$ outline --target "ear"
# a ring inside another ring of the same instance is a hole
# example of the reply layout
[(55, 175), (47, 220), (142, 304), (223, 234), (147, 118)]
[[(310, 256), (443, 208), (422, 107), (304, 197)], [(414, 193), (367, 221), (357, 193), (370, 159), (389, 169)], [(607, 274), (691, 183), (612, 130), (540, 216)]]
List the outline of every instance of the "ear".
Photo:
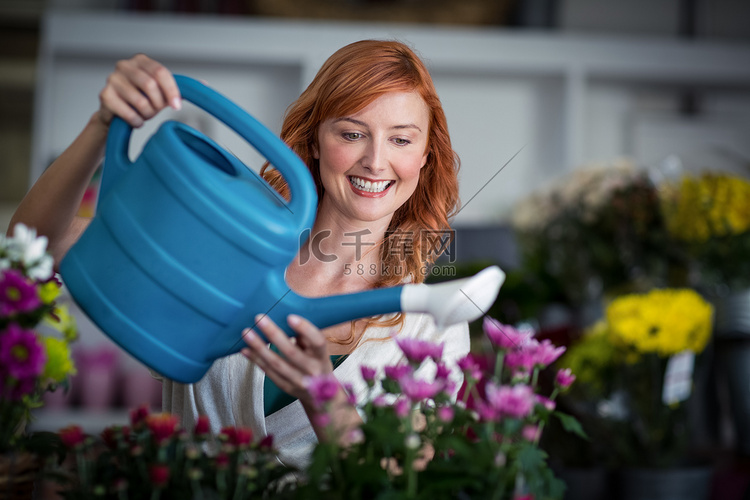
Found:
[(312, 154), (313, 158), (319, 160), (320, 158), (319, 150), (317, 145), (313, 144), (312, 149)]
[(428, 149), (427, 149), (424, 154), (421, 160), (421, 164), (420, 169), (424, 167), (425, 166), (429, 155), (431, 151)]

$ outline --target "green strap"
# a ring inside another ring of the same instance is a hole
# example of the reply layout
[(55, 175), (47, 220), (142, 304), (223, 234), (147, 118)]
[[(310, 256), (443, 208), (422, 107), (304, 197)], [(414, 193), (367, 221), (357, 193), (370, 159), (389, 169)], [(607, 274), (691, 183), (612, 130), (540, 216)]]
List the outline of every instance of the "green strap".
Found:
[[(264, 415), (268, 416), (292, 403), (298, 399), (281, 390), (269, 377), (264, 377)], [(345, 360), (348, 355), (336, 355), (334, 356), (330, 356), (332, 364), (335, 367), (339, 365)]]

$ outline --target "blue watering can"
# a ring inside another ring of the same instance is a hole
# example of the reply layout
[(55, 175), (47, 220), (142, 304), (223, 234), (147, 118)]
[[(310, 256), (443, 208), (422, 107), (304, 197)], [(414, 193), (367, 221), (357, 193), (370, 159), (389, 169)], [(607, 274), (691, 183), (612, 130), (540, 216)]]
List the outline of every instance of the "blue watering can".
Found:
[(188, 384), (200, 380), (216, 359), (239, 351), (244, 345), (240, 331), (253, 324), (256, 314), (265, 314), (292, 336), (285, 317), (293, 312), (307, 318), (321, 328), (364, 317), (399, 311), (431, 313), (439, 326), (476, 319), (494, 302), (505, 275), (495, 265), (470, 278), (432, 285), (416, 284), (320, 298), (306, 298), (291, 291), (284, 280), (285, 269), (299, 251), (300, 234), (312, 227), (317, 209), (316, 189), (308, 168), (282, 141), (259, 122), (222, 95), (186, 76), (174, 75), (183, 98), (214, 115), (255, 147), (286, 178), (292, 198), (287, 202), (258, 175), (203, 134), (180, 122), (168, 121), (162, 124), (133, 163), (127, 155), (132, 128), (117, 117), (110, 126), (96, 216), (60, 264), (60, 273), (74, 300), (103, 332), (142, 363), (171, 379)]

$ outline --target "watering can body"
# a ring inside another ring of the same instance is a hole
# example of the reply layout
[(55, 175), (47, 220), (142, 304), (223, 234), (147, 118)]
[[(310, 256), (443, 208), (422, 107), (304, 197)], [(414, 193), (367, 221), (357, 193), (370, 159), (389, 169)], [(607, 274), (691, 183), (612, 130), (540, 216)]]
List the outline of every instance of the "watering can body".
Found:
[(284, 278), (285, 270), (299, 250), (300, 235), (310, 232), (317, 209), (316, 189), (307, 166), (274, 134), (228, 99), (191, 78), (174, 75), (183, 97), (209, 112), (251, 143), (284, 177), (290, 189), (290, 201), (285, 200), (258, 175), (202, 133), (175, 121), (166, 121), (148, 141), (139, 157), (131, 163), (127, 153), (132, 128), (116, 117), (110, 127), (96, 216), (60, 263), (60, 274), (73, 299), (101, 330), (135, 358), (166, 377), (186, 384), (200, 380), (216, 359), (237, 352), (244, 346), (241, 330), (254, 325), (257, 314), (265, 314), (292, 336), (286, 320), (288, 313), (299, 313), (321, 328), (357, 318), (399, 311), (430, 312), (439, 324), (476, 318), (494, 300), (504, 276), (499, 268), (455, 285), (409, 285), (313, 299), (300, 296), (289, 289)]

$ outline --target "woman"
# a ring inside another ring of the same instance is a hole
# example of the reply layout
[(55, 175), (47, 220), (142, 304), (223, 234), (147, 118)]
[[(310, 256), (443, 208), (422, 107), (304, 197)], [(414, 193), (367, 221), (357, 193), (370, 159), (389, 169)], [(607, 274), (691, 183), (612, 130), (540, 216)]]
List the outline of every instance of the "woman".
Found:
[[(433, 238), (448, 227), (448, 219), (458, 204), (457, 172), (459, 160), (452, 150), (444, 114), (427, 69), (410, 48), (399, 42), (366, 40), (350, 44), (332, 55), (297, 101), (287, 111), (280, 136), (311, 169), (320, 200), (312, 234), (286, 271), (287, 284), (297, 293), (309, 296), (340, 294), (423, 280), (425, 266), (432, 258)], [(189, 385), (163, 380), (163, 410), (182, 416), (183, 427), (190, 428), (199, 415), (207, 415), (217, 431), (224, 426), (248, 426), (258, 435), (272, 434), (282, 461), (302, 467), (313, 445), (326, 435), (304, 383), (306, 377), (333, 372), (342, 384), (351, 384), (352, 395), (361, 401), (367, 390), (359, 375), (362, 364), (379, 369), (402, 358), (391, 333), (444, 343), (444, 357), (449, 367), (469, 350), (468, 325), (462, 324), (438, 332), (430, 318), (416, 313), (360, 320), (320, 330), (304, 319), (292, 314), (287, 320), (298, 336), (292, 340), (267, 318), (257, 317), (257, 323), (242, 333), (248, 346), (239, 354), (217, 360), (202, 381)], [(116, 114), (136, 128), (168, 106), (180, 109), (180, 95), (171, 73), (162, 65), (142, 54), (118, 63), (100, 95), (101, 106), (75, 141), (49, 168), (24, 198), (11, 223), (23, 222), (49, 237), (51, 250), (58, 263), (89, 223), (74, 214), (101, 158), (110, 121)], [(353, 428), (362, 420), (343, 389), (338, 392), (332, 424), (341, 429)], [(265, 166), (262, 175), (284, 195), (287, 187), (276, 171)], [(452, 370), (457, 389), (461, 381), (460, 370)], [(271, 349), (253, 330), (259, 330), (271, 344)], [(342, 443), (350, 433), (340, 432)], [(434, 372), (435, 364), (424, 367)]]

